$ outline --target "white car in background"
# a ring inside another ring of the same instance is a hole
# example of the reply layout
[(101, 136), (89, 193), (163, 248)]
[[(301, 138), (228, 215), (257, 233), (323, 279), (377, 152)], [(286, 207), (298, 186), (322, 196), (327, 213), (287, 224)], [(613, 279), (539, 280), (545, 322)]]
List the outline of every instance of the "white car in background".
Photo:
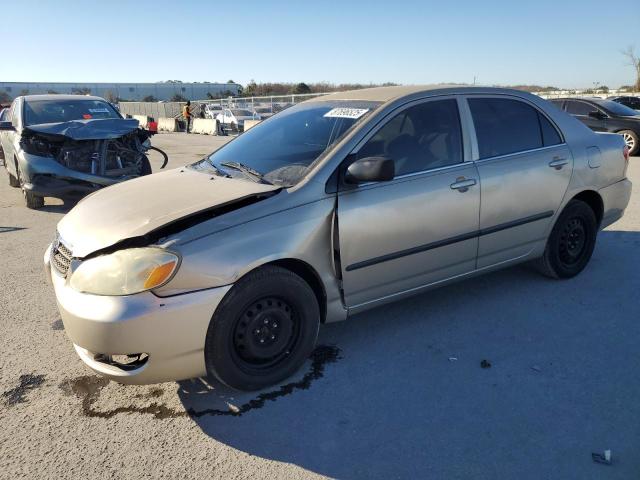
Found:
[(206, 104), (204, 108), (204, 114), (205, 118), (214, 119), (216, 119), (217, 115), (221, 113), (223, 109), (222, 109), (221, 105), (217, 104)]
[(244, 129), (244, 124), (245, 120), (260, 120), (260, 115), (247, 109), (233, 108), (225, 108), (214, 118), (226, 129), (230, 129), (233, 131), (242, 132)]

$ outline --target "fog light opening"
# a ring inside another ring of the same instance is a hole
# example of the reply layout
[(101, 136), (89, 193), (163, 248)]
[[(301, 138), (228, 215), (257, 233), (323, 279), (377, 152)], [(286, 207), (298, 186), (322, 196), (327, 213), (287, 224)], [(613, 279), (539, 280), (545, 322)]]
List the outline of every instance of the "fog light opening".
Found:
[(136, 353), (132, 354), (117, 354), (113, 355), (103, 354), (94, 354), (94, 360), (103, 363), (113, 366), (125, 371), (129, 371), (137, 369), (145, 365), (149, 358), (148, 353)]

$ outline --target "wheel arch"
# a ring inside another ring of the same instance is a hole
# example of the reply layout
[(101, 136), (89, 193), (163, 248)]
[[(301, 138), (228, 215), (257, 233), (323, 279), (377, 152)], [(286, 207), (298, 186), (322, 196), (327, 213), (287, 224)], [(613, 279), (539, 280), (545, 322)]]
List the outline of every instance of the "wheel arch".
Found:
[(301, 277), (312, 289), (317, 299), (320, 311), (320, 317), (321, 323), (325, 323), (327, 312), (327, 297), (325, 287), (318, 272), (308, 263), (302, 260), (294, 258), (284, 258), (261, 264), (259, 268), (269, 265), (279, 266), (288, 270)]
[(604, 211), (604, 203), (602, 198), (600, 194), (593, 190), (584, 190), (572, 197), (572, 200), (580, 200), (589, 205), (595, 214), (598, 225), (600, 225), (603, 217)]

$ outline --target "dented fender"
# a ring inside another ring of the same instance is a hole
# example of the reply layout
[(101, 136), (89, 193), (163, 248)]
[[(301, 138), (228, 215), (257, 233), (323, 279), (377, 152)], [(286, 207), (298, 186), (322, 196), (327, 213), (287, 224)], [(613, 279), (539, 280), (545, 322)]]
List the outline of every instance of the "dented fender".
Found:
[[(172, 239), (167, 239), (171, 249), (179, 253), (183, 259), (180, 269), (168, 284), (154, 291), (159, 296), (169, 296), (232, 284), (251, 271), (265, 264), (285, 260), (292, 260), (302, 262), (312, 269), (322, 284), (327, 302), (326, 322), (346, 319), (346, 310), (343, 304), (339, 280), (336, 276), (333, 264), (332, 240), (335, 204), (334, 197), (327, 197), (320, 200), (298, 206), (252, 220), (224, 230), (190, 239), (188, 232), (183, 232)], [(181, 241), (180, 236), (188, 238)]]

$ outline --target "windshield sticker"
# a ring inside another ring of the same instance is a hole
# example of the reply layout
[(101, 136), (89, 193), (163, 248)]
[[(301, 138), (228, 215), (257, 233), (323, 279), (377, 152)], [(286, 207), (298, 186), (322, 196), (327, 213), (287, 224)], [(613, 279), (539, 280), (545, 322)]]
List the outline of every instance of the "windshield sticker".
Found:
[(92, 113), (109, 113), (109, 110), (106, 108), (99, 108), (91, 109), (91, 108), (87, 110)]
[(82, 115), (83, 119), (92, 119), (92, 115), (88, 114), (84, 114)]
[(347, 108), (335, 108), (324, 114), (324, 117), (333, 118), (344, 118), (357, 119), (359, 118), (369, 111), (369, 109)]

